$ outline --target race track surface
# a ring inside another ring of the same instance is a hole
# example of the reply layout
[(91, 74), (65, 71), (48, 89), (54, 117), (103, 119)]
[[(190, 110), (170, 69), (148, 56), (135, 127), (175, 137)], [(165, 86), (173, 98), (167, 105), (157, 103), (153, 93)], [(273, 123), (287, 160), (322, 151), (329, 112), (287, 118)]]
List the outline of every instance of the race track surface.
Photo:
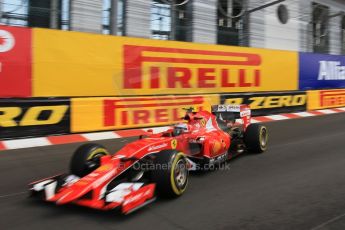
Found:
[[(307, 230), (345, 229), (345, 114), (334, 114), (325, 116), (267, 123), (270, 131), (270, 149), (262, 155), (244, 155), (229, 162), (230, 170), (217, 171), (206, 174), (192, 174), (187, 192), (180, 198), (172, 201), (160, 200), (128, 216), (121, 216), (111, 212), (102, 212), (74, 206), (56, 206), (31, 200), (27, 197), (26, 186), (29, 182), (67, 170), (71, 154), (79, 144), (62, 145), (0, 152), (0, 230), (31, 229), (67, 230), (72, 229), (165, 229), (251, 229), (276, 230), (280, 229)], [(120, 148), (126, 140), (119, 139), (100, 142), (112, 150)]]

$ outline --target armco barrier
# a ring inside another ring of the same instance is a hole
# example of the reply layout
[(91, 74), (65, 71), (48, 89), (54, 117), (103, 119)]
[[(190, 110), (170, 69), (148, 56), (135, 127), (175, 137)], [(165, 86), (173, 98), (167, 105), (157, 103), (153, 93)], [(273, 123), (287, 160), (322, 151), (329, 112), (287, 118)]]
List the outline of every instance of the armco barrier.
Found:
[(335, 55), (331, 55), (308, 53), (299, 53), (299, 86), (300, 90), (325, 89), (345, 88), (345, 56)]
[(156, 126), (164, 126), (179, 122), (184, 114), (183, 108), (193, 107), (197, 109), (209, 109), (212, 104), (226, 103), (247, 104), (251, 107), (253, 116), (262, 116), (281, 113), (287, 113), (328, 108), (345, 107), (345, 89), (339, 89), (336, 90), (296, 91), (232, 94), (190, 95), (179, 96), (133, 97), (101, 97), (79, 98), (54, 98), (0, 99), (0, 139), (13, 138), (19, 138), (33, 136), (41, 136), (70, 133), (90, 132), (108, 130), (115, 130), (133, 128), (140, 128)]
[(308, 103), (307, 101), (308, 106), (308, 110), (326, 109), (329, 108), (344, 107), (345, 105), (345, 89), (339, 89), (335, 90), (321, 90), (307, 91)]
[(306, 111), (306, 93), (301, 91), (294, 91), (292, 92), (258, 93), (236, 94), (212, 95), (167, 96), (147, 97), (128, 97), (88, 98), (75, 98), (71, 99), (71, 132), (84, 132), (144, 127), (168, 125), (178, 122), (184, 114), (183, 108), (187, 108), (191, 106), (197, 109), (201, 108), (209, 110), (212, 104), (227, 103), (248, 104), (251, 106), (254, 116), (293, 112)]
[(298, 89), (298, 52), (293, 52), (253, 48), (198, 44), (193, 43), (110, 36), (42, 29), (34, 29), (33, 51), (33, 66), (34, 72), (33, 91), (34, 97), (49, 96), (67, 96), (71, 97), (86, 96), (128, 96), (193, 94), (242, 92), (265, 91), (285, 91)]
[(31, 55), (31, 39), (32, 30), (27, 28), (0, 26), (0, 98), (9, 97), (30, 97), (32, 92), (31, 77), (31, 62), (32, 64)]
[(262, 116), (271, 114), (286, 113), (305, 111), (307, 106), (307, 96), (305, 91), (294, 91), (292, 92), (278, 92), (256, 93), (230, 94), (220, 95), (220, 102), (226, 104), (248, 104), (252, 111), (252, 116)]
[(58, 98), (52, 99), (37, 98), (39, 99), (0, 99), (0, 139), (36, 136), (41, 136), (57, 134), (70, 133), (70, 104), (69, 99)]

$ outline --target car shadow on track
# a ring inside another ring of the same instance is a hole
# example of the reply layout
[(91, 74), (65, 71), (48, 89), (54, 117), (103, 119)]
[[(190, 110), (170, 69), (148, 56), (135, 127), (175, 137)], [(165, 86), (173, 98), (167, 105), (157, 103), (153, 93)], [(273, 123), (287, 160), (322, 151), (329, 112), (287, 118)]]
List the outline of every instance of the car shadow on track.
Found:
[(255, 156), (255, 154), (245, 153), (244, 153), (230, 159), (225, 162), (210, 169), (203, 169), (189, 172), (190, 176), (195, 177), (204, 177), (211, 174), (215, 173), (219, 171), (226, 170), (230, 170), (230, 166), (235, 163), (239, 161), (240, 159)]
[[(110, 223), (115, 222), (122, 222), (129, 221), (134, 218), (138, 215), (143, 212), (149, 211), (150, 205), (142, 208), (128, 215), (123, 215), (119, 209), (105, 211), (93, 209), (88, 208), (71, 204), (63, 205), (60, 206), (55, 204), (37, 200), (27, 197), (23, 203), (25, 207), (33, 210), (36, 214), (40, 215), (40, 218), (49, 219), (57, 219), (62, 218), (68, 216), (77, 216), (83, 218), (92, 216), (95, 220), (105, 222), (105, 221)], [(160, 199), (154, 203), (160, 203), (161, 201)]]

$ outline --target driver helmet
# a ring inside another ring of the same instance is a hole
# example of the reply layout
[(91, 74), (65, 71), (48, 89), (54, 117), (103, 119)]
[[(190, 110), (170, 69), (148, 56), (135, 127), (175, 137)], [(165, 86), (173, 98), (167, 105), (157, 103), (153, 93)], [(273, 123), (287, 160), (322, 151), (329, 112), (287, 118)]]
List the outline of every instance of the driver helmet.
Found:
[(185, 133), (189, 131), (188, 125), (185, 123), (179, 123), (175, 125), (174, 128), (174, 136), (177, 136), (183, 133)]

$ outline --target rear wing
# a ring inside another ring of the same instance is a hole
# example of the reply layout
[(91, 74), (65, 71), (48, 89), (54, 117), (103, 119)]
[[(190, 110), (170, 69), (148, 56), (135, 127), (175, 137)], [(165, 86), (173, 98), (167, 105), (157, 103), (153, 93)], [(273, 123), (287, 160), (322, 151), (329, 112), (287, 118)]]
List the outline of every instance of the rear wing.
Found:
[(240, 119), (245, 128), (250, 124), (251, 120), (251, 111), (249, 106), (247, 105), (237, 105), (231, 104), (227, 105), (225, 104), (221, 104), (219, 105), (212, 105), (211, 107), (211, 111), (216, 117), (225, 121), (232, 121), (238, 119)]

